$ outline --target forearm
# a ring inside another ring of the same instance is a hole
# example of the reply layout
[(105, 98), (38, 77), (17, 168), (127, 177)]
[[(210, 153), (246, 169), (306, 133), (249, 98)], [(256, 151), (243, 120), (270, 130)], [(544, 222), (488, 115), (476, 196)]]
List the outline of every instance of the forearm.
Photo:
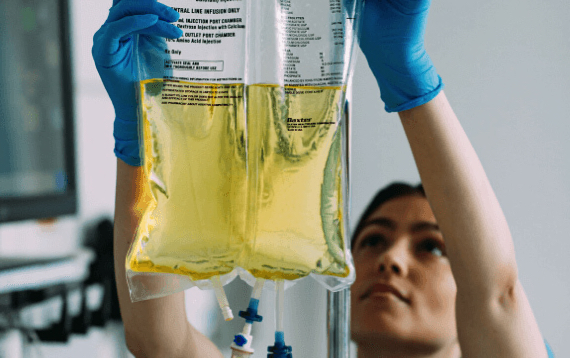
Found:
[(128, 165), (121, 160), (117, 160), (117, 181), (115, 211), (114, 244), (115, 270), (120, 307), (124, 325), (126, 338), (129, 349), (137, 358), (148, 357), (220, 357), (218, 350), (209, 340), (189, 324), (186, 317), (184, 298), (184, 292), (173, 294), (165, 297), (133, 303), (130, 299), (125, 272), (125, 259), (147, 201), (150, 195), (144, 184), (144, 173), (141, 167), (135, 167)]
[(459, 292), (485, 297), (500, 295), (513, 288), (517, 280), (517, 269), (512, 239), (506, 220), (481, 164), (473, 148), (442, 91), (435, 99), (421, 106), (399, 113), (405, 131), (407, 136), (429, 201), (444, 237), (449, 258)]

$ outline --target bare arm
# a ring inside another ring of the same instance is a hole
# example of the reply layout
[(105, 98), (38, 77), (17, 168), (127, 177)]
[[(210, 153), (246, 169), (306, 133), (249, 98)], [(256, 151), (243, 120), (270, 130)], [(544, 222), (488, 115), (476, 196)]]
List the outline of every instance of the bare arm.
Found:
[(428, 103), (399, 113), (401, 121), (409, 142), (429, 201), (444, 237), (452, 270), (457, 286), (456, 314), (459, 338), (463, 358), (484, 357), (521, 357), (538, 358), (547, 356), (543, 340), (525, 293), (518, 278), (513, 242), (505, 217), (479, 160), (473, 148), (443, 92)]
[(143, 184), (144, 173), (141, 167), (132, 167), (117, 158), (117, 179), (115, 213), (114, 240), (115, 272), (121, 313), (125, 329), (125, 333), (128, 349), (138, 358), (161, 358), (165, 357), (176, 358), (180, 357), (221, 358), (222, 354), (209, 339), (199, 332), (187, 321), (184, 300), (184, 292), (171, 295), (161, 298), (132, 303), (130, 299), (125, 273), (125, 259), (139, 221), (145, 201), (150, 197)]

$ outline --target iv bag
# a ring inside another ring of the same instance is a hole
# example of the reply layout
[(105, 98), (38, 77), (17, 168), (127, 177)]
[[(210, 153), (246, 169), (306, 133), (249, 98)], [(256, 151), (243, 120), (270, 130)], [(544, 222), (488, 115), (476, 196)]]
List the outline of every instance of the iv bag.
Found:
[[(348, 243), (348, 126), (345, 109), (359, 2), (339, 0), (163, 0), (182, 15), (176, 24), (185, 34), (176, 40), (140, 37), (135, 55), (139, 74), (141, 155), (146, 180), (144, 184), (150, 195), (126, 261), (127, 275), (132, 301), (168, 295), (195, 285), (204, 289), (213, 288), (213, 282), (228, 283), (238, 275), (252, 286), (257, 278), (294, 281), (311, 275), (329, 290), (342, 290), (354, 281), (354, 269)], [(144, 278), (149, 276), (169, 277), (171, 283), (165, 287), (149, 286)], [(154, 41), (153, 46), (142, 46), (142, 41)]]

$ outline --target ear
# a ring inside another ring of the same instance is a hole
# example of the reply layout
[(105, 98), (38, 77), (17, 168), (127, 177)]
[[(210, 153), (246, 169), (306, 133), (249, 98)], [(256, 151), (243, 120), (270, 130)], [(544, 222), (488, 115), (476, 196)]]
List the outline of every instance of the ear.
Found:
[(113, 0), (113, 6), (117, 5), (121, 0)]

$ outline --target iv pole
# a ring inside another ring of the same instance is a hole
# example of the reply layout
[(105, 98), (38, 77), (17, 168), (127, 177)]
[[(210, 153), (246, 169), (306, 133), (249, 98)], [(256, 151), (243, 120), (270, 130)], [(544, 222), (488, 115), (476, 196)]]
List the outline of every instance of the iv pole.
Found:
[[(350, 358), (350, 287), (336, 292), (327, 291), (327, 358)], [(351, 128), (349, 118), (350, 109), (349, 102), (352, 100), (351, 95), (351, 85), (350, 81), (345, 105), (344, 118), (344, 142), (346, 157), (346, 164), (347, 172), (345, 178), (347, 182), (346, 198), (350, 201), (350, 148)], [(347, 222), (350, 218), (350, 210), (347, 210)], [(349, 235), (344, 236), (349, 238)]]
[(350, 289), (348, 288), (337, 292), (328, 292), (327, 297), (327, 342), (328, 358), (350, 358)]

